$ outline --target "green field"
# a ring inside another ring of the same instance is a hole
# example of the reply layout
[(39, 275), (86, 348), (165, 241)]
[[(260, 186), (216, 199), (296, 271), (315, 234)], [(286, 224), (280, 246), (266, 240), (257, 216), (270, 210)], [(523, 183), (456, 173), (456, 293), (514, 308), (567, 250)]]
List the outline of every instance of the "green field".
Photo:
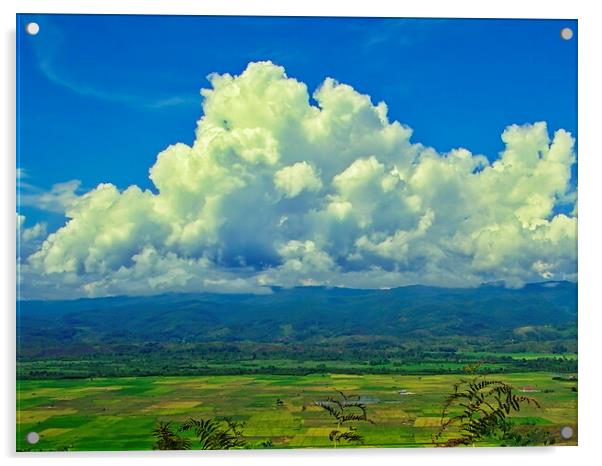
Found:
[(560, 358), (573, 361), (577, 360), (577, 353), (553, 353), (531, 352), (488, 352), (484, 351), (478, 352), (472, 352), (468, 351), (463, 353), (463, 356), (467, 357), (482, 358), (492, 357), (497, 358), (502, 358), (506, 357), (515, 360), (555, 359)]
[[(188, 417), (228, 416), (244, 422), (244, 434), (251, 446), (270, 439), (274, 448), (332, 447), (327, 435), (335, 427), (327, 414), (315, 406), (304, 408), (307, 404), (333, 394), (333, 388), (364, 397), (372, 424), (358, 424), (358, 432), (365, 438), (361, 446), (402, 447), (418, 447), (431, 446), (431, 435), (437, 430), (443, 401), (454, 383), (463, 376), (456, 374), (434, 375), (350, 374), (313, 374), (309, 375), (256, 375), (177, 377), (138, 377), (19, 381), (17, 392), (17, 451), (61, 450), (149, 450), (153, 444), (152, 430), (157, 420), (182, 421)], [(575, 381), (553, 379), (557, 375), (549, 372), (524, 372), (495, 376), (515, 386), (517, 390), (529, 385), (537, 391), (528, 394), (541, 402), (542, 408), (526, 407), (511, 417), (516, 425), (538, 425), (553, 434), (557, 444), (577, 444), (577, 394)], [(571, 425), (576, 435), (570, 440), (562, 440), (558, 434), (561, 427)], [(25, 440), (27, 432), (37, 431), (42, 439), (32, 447)], [(401, 395), (402, 389), (412, 394)]]

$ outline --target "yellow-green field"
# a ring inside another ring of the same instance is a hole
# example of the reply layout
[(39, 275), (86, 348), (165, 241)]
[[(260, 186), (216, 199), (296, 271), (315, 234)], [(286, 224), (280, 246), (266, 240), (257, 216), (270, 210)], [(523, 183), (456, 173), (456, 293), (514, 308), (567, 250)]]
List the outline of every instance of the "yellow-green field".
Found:
[[(460, 375), (409, 376), (377, 375), (316, 374), (305, 376), (260, 376), (148, 377), (81, 380), (27, 380), (18, 382), (17, 405), (17, 447), (19, 451), (42, 450), (144, 450), (153, 448), (152, 428), (157, 420), (182, 421), (189, 417), (229, 416), (244, 423), (244, 435), (252, 445), (270, 439), (274, 448), (332, 447), (327, 436), (334, 426), (328, 414), (316, 407), (303, 407), (307, 404), (334, 394), (333, 389), (364, 397), (372, 424), (358, 424), (358, 432), (365, 437), (362, 446), (399, 447), (418, 447), (431, 446), (431, 436), (438, 428), (442, 403)], [(542, 372), (496, 375), (519, 390), (528, 385), (537, 391), (528, 394), (541, 402), (542, 408), (526, 407), (512, 417), (517, 424), (537, 425), (555, 434), (556, 444), (577, 444), (577, 403), (576, 382), (553, 380), (555, 374)], [(573, 427), (575, 435), (571, 440), (562, 440), (557, 433), (566, 425)], [(33, 431), (40, 433), (40, 442), (31, 447), (25, 440), (27, 433)], [(402, 390), (412, 393), (400, 395)]]

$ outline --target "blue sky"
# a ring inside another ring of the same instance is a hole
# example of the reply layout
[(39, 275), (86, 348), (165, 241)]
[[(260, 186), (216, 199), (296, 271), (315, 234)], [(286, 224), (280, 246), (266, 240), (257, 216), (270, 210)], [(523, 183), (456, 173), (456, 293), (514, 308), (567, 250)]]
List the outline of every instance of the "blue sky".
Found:
[[(254, 280), (252, 285), (320, 283), (336, 269), (342, 284), (350, 286), (392, 286), (411, 283), (459, 285), (443, 280), (468, 257), (467, 282), (506, 280), (515, 286), (534, 277), (576, 278), (572, 251), (553, 260), (540, 254), (541, 234), (530, 236), (538, 227), (546, 229), (546, 248), (571, 247), (576, 239), (561, 213), (576, 221), (576, 149), (563, 132), (557, 140), (553, 133), (562, 128), (577, 137), (577, 22), (573, 20), (502, 20), (44, 15), (17, 16), (18, 104), (18, 166), (22, 171), (19, 212), (34, 242), (23, 248), (28, 254), (37, 250), (47, 235), (65, 224), (64, 207), (102, 183), (113, 183), (117, 190), (93, 196), (108, 205), (97, 211), (81, 209), (77, 232), (65, 231), (34, 258), (36, 273), (87, 273), (78, 286), (103, 294), (128, 291), (110, 289), (108, 271), (132, 267), (141, 256), (173, 261), (208, 260), (212, 265), (174, 265), (174, 272), (190, 266), (184, 289), (212, 274), (220, 280)], [(241, 130), (227, 143), (248, 165), (243, 172), (231, 172), (224, 153), (212, 155), (210, 132), (195, 138), (208, 146), (206, 155), (195, 149), (183, 159), (176, 148), (161, 167), (156, 155), (174, 143), (194, 144), (197, 122), (202, 115), (200, 89), (214, 86), (213, 114), (206, 117), (205, 131)], [(228, 99), (228, 85), (206, 79), (211, 73), (241, 75), (250, 62), (268, 61), (285, 68), (287, 76), (307, 85), (311, 106), (319, 103), (311, 95), (329, 77), (354, 88), (326, 87), (320, 105), (332, 107), (319, 118), (310, 117), (305, 105), (294, 98), (296, 86), (274, 66), (254, 67), (233, 85), (246, 89), (242, 105)], [(192, 173), (193, 198), (184, 198), (180, 161), (203, 160), (236, 184), (256, 176), (256, 190), (238, 194), (203, 191), (204, 171)], [(291, 112), (297, 131), (328, 123), (330, 134), (294, 134), (280, 129), (278, 121), (260, 120), (266, 107)], [(252, 228), (242, 224), (243, 200), (268, 203), (257, 211), (272, 213), (256, 226), (257, 238), (242, 240), (236, 228)], [(181, 216), (154, 223), (112, 207), (131, 194), (140, 209), (155, 213), (167, 205)], [(438, 173), (429, 183), (429, 192), (406, 183), (410, 176), (425, 178), (432, 155), (411, 142), (436, 149)], [(472, 176), (485, 168), (479, 154), (494, 163), (506, 149), (509, 171), (503, 183), (491, 174)], [(557, 143), (555, 169), (520, 163), (548, 151), (547, 135)], [(493, 244), (488, 232), (508, 226), (506, 243), (519, 242), (533, 257)], [(384, 177), (362, 193), (349, 187), (352, 173)], [(114, 262), (97, 264), (87, 251), (109, 238), (121, 240), (102, 253)], [(273, 184), (260, 187), (257, 149), (264, 155)], [(324, 266), (324, 276), (301, 276), (299, 263)], [(381, 121), (381, 111), (363, 101), (361, 95), (369, 95), (373, 105), (386, 101), (389, 120)], [(217, 198), (216, 215), (189, 210)], [(396, 198), (374, 194), (395, 177)], [(264, 105), (263, 88), (290, 90)], [(469, 200), (482, 189), (492, 190), (490, 205)], [(449, 150), (462, 147), (472, 152), (471, 158), (445, 158)], [(329, 232), (307, 227), (320, 214), (339, 216), (320, 220)], [(352, 275), (363, 270), (393, 273), (389, 278)], [(151, 201), (125, 189), (133, 185), (153, 193)], [(41, 26), (37, 36), (26, 35), (24, 26), (32, 20)], [(411, 140), (391, 124), (395, 120), (413, 129)], [(542, 120), (548, 124), (504, 132), (509, 125), (527, 125)], [(111, 221), (131, 226), (129, 231), (106, 231)], [(575, 32), (572, 40), (561, 40), (560, 30), (568, 26)], [(278, 270), (279, 279), (247, 270)], [(224, 114), (239, 127), (219, 128)], [(256, 128), (263, 139), (251, 139), (246, 128)], [(353, 207), (354, 223), (345, 218), (347, 204)], [(93, 225), (94, 215), (108, 219), (105, 225)], [(373, 199), (369, 212), (361, 212), (366, 199)], [(288, 282), (287, 264), (298, 271)], [(272, 230), (259, 233), (262, 226), (274, 220)], [(398, 252), (417, 242), (407, 257)], [(519, 223), (521, 238), (509, 239)], [(236, 262), (242, 265), (234, 276), (228, 275)], [(335, 148), (336, 154), (323, 153), (330, 143)], [(297, 154), (298, 143), (311, 153)], [(216, 231), (200, 233), (201, 224)], [(154, 276), (152, 283), (172, 281)], [(258, 195), (269, 191), (269, 203)], [(335, 131), (342, 120), (349, 126)], [(192, 248), (189, 231), (196, 231)], [(166, 196), (158, 196), (161, 182)], [(412, 165), (397, 164), (415, 158)]]
[[(311, 92), (328, 76), (371, 96), (374, 103), (384, 100), (390, 108), (390, 117), (414, 128), (413, 139), (443, 152), (460, 146), (493, 159), (504, 148), (499, 136), (506, 125), (546, 120), (551, 131), (562, 127), (576, 135), (577, 78), (576, 74), (577, 40), (560, 40), (559, 29), (567, 26), (577, 31), (576, 20), (474, 20), (234, 17), (27, 15), (18, 16), (19, 92), (19, 166), (26, 169), (32, 183), (43, 188), (72, 179), (81, 179), (83, 188), (91, 188), (100, 182), (110, 180), (122, 189), (131, 184), (152, 188), (147, 174), (158, 153), (173, 142), (193, 142), (196, 122), (201, 115), (199, 89), (208, 85), (206, 77), (211, 72), (239, 74), (249, 61), (270, 60), (285, 67), (288, 75), (306, 83)], [(22, 25), (37, 21), (42, 31), (36, 36), (27, 36)], [(24, 211), (33, 219), (47, 218), (48, 213), (25, 207)]]

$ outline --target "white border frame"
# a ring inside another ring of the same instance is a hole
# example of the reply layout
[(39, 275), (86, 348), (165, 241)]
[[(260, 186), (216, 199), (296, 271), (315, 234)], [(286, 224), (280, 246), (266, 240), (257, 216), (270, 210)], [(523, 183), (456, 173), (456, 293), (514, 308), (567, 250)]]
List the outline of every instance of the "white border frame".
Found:
[[(546, 463), (550, 465), (584, 464), (597, 463), (596, 446), (602, 441), (600, 388), (602, 380), (599, 358), (601, 351), (599, 334), (602, 309), (596, 274), (600, 263), (600, 209), (598, 203), (602, 198), (602, 183), (597, 180), (601, 170), (602, 153), (598, 126), (600, 119), (602, 73), (600, 59), (600, 45), (602, 41), (602, 26), (593, 1), (532, 1), (416, 0), (396, 3), (390, 0), (372, 0), (355, 4), (342, 0), (233, 0), (191, 1), (107, 0), (91, 3), (69, 0), (4, 0), (0, 5), (4, 44), (2, 48), (2, 100), (6, 105), (0, 117), (2, 121), (0, 141), (4, 143), (1, 214), (2, 218), (0, 259), (3, 306), (2, 313), (4, 336), (2, 347), (5, 352), (4, 379), (0, 387), (3, 397), (0, 439), (3, 454), (11, 465), (18, 457), (24, 465), (40, 460), (47, 464), (63, 464), (70, 461), (89, 464), (104, 464), (108, 459), (159, 464), (210, 460), (212, 464), (247, 464), (252, 465), (326, 463), (364, 464), (370, 460), (380, 464), (397, 464), (402, 462), (445, 463), (451, 466), (486, 462), (490, 465), (514, 463)], [(15, 133), (15, 13), (195, 14), (297, 16), (466, 17), (549, 18), (578, 19), (579, 53), (579, 214), (579, 447), (448, 449), (386, 449), (320, 450), (289, 450), (225, 452), (161, 452), (15, 454)]]

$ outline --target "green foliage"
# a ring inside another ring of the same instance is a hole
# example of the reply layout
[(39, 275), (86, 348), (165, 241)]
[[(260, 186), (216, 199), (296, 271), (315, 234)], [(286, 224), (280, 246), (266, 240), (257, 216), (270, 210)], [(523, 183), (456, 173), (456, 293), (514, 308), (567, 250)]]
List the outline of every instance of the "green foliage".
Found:
[(314, 405), (320, 407), (336, 420), (337, 428), (331, 431), (329, 435), (329, 440), (332, 441), (335, 448), (341, 441), (352, 442), (360, 442), (364, 439), (360, 434), (356, 432), (356, 425), (350, 425), (348, 430), (341, 431), (341, 427), (345, 426), (353, 422), (368, 422), (374, 425), (374, 422), (367, 417), (367, 409), (365, 404), (361, 402), (359, 397), (349, 397), (341, 391), (335, 390), (340, 396), (337, 398), (329, 397), (325, 400), (321, 400), (313, 402)]
[(152, 449), (159, 450), (185, 450), (190, 449), (191, 444), (189, 439), (183, 437), (173, 430), (170, 422), (159, 421), (153, 430), (153, 434), (155, 441)]
[(536, 445), (543, 446), (555, 444), (555, 438), (549, 431), (543, 428), (537, 427), (520, 428), (515, 426), (510, 420), (506, 419), (499, 422), (496, 431), (491, 435), (491, 439), (498, 440), (501, 446), (529, 446)]
[(192, 443), (190, 439), (181, 435), (182, 432), (192, 432), (198, 443), (200, 450), (223, 450), (246, 447), (246, 442), (243, 435), (243, 424), (232, 420), (231, 418), (219, 418), (199, 419), (189, 418), (181, 424), (177, 431), (173, 430), (170, 422), (159, 421), (153, 432), (155, 439), (154, 449), (163, 450), (184, 450), (192, 448)]
[(243, 427), (242, 423), (234, 421), (230, 418), (219, 419), (215, 418), (197, 420), (190, 418), (182, 424), (181, 431), (193, 431), (201, 450), (223, 450), (244, 447), (246, 444), (242, 431)]
[(273, 443), (271, 439), (267, 439), (259, 443), (259, 447), (262, 448), (271, 448), (273, 447)]
[[(478, 376), (468, 380), (464, 379), (454, 384), (453, 391), (446, 399), (443, 406), (440, 429), (433, 437), (433, 443), (439, 446), (473, 445), (487, 438), (501, 434), (507, 434), (509, 440), (518, 438), (510, 436), (507, 419), (511, 412), (519, 412), (523, 403), (540, 407), (539, 401), (531, 397), (515, 394), (513, 387), (503, 381), (495, 380), (485, 380)], [(442, 440), (443, 434), (449, 431), (452, 426), (458, 426), (458, 436), (447, 440)]]
[(333, 442), (335, 446), (343, 440), (350, 442), (360, 442), (364, 439), (361, 435), (354, 431), (346, 431), (332, 430), (329, 435), (329, 440)]

